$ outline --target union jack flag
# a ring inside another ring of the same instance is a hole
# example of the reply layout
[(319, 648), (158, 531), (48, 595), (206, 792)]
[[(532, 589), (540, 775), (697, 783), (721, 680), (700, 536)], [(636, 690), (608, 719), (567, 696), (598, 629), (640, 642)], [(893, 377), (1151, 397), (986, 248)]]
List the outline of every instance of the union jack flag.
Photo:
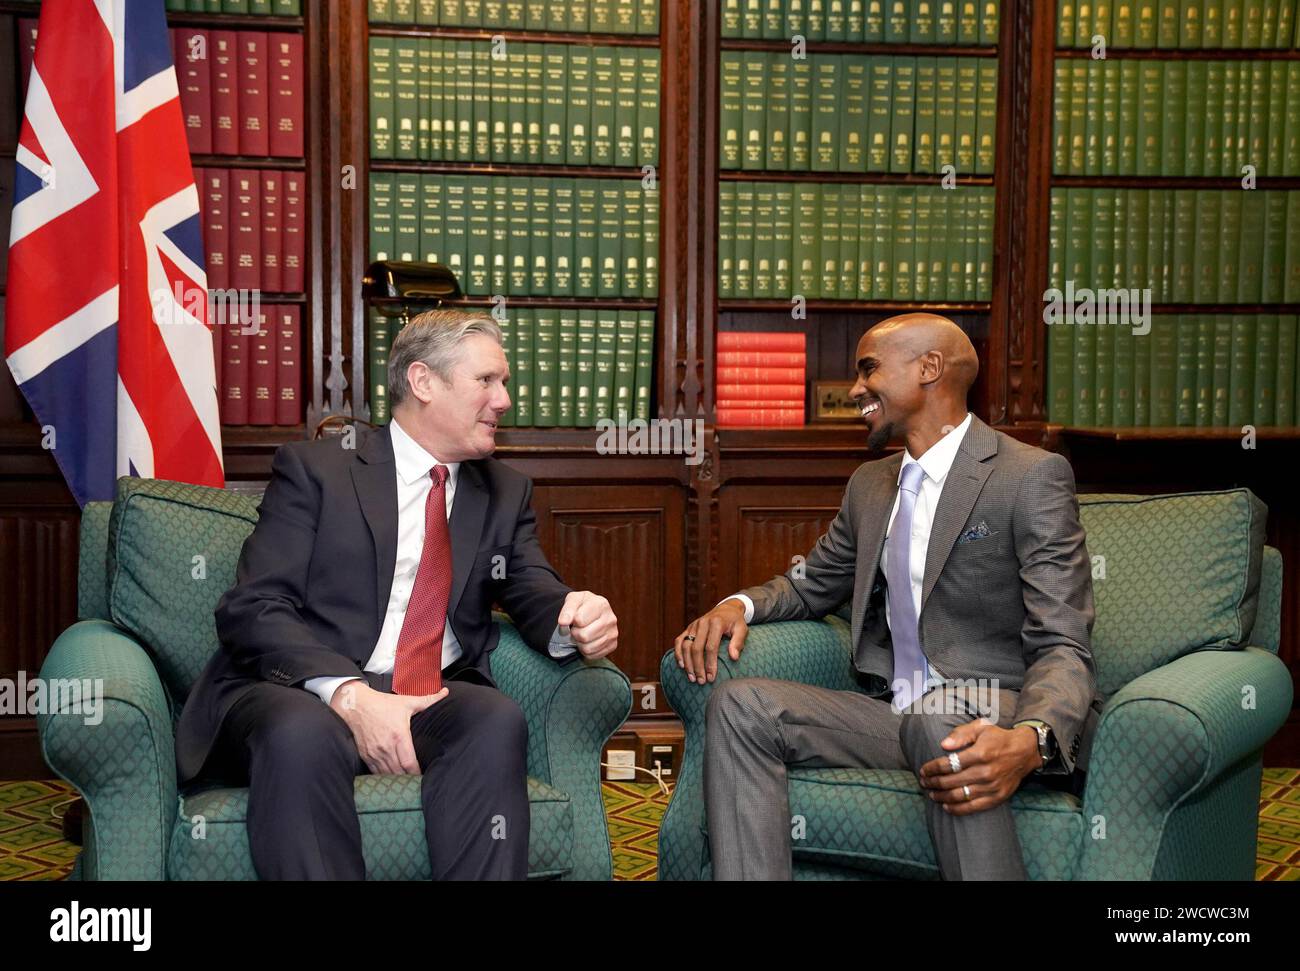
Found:
[(46, 0), (42, 7), (18, 147), (11, 234), (5, 353), (10, 369), (43, 428), (44, 438), (79, 504), (112, 497), (117, 476), (136, 475), (218, 486), (224, 483), (212, 336), (207, 323), (207, 295), (198, 198), (189, 156), (162, 0)]

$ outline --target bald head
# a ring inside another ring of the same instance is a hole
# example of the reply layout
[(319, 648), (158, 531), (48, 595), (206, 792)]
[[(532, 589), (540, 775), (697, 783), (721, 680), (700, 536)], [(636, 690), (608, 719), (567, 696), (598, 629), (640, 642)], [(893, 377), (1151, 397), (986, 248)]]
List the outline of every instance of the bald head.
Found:
[(867, 331), (875, 340), (877, 349), (896, 352), (911, 360), (931, 352), (940, 356), (939, 372), (935, 383), (939, 388), (956, 396), (963, 401), (978, 375), (978, 360), (974, 346), (963, 330), (950, 319), (931, 313), (909, 313), (887, 318)]

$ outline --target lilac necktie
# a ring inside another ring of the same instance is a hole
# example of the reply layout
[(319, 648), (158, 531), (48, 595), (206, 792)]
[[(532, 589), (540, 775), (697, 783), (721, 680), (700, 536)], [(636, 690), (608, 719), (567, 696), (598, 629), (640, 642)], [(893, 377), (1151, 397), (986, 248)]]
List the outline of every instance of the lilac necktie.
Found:
[(898, 508), (888, 539), (888, 559), (886, 573), (890, 629), (893, 648), (893, 677), (894, 703), (900, 709), (905, 709), (919, 696), (927, 670), (927, 662), (919, 641), (918, 620), (912, 594), (910, 570), (910, 553), (913, 516), (920, 483), (924, 473), (918, 462), (905, 465), (901, 476)]

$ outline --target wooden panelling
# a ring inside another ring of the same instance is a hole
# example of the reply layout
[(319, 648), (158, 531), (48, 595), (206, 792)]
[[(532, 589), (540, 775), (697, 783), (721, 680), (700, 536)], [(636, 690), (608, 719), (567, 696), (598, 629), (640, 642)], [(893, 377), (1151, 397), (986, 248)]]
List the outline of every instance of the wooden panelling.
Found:
[(745, 587), (762, 583), (790, 568), (796, 556), (805, 557), (836, 515), (843, 495), (843, 485), (797, 485), (775, 486), (742, 485), (725, 487), (719, 491), (720, 532), (718, 578), (719, 599)]

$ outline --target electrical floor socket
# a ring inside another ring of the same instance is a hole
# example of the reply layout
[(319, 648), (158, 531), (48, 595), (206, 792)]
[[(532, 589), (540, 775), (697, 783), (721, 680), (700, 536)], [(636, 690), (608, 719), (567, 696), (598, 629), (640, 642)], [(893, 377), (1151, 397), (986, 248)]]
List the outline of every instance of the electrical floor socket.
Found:
[(609, 750), (606, 777), (607, 781), (635, 781), (636, 777), (635, 766), (635, 750)]
[(651, 749), (651, 769), (658, 765), (661, 778), (666, 778), (673, 775), (674, 750), (672, 745), (653, 745)]

